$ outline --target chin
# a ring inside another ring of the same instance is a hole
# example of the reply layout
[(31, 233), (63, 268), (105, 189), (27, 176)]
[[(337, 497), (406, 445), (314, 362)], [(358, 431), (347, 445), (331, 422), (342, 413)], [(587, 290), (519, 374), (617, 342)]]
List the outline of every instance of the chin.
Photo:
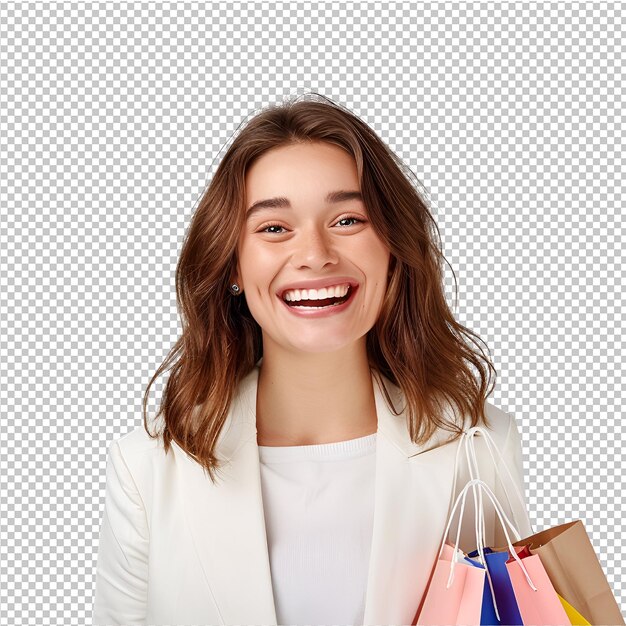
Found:
[(323, 341), (316, 337), (312, 337), (310, 342), (303, 342), (296, 345), (292, 344), (293, 348), (304, 353), (316, 354), (333, 353), (338, 353), (351, 347), (359, 339), (354, 339), (349, 341), (343, 340), (339, 340), (335, 342)]

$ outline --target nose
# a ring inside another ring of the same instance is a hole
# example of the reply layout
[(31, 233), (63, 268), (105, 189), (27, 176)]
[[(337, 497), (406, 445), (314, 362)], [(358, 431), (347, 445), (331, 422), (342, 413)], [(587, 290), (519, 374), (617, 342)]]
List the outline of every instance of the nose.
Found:
[(336, 264), (338, 260), (338, 256), (336, 252), (326, 236), (314, 227), (302, 233), (302, 236), (294, 240), (294, 251), (292, 256), (293, 262), (296, 267), (308, 267), (315, 270), (324, 267), (327, 263)]

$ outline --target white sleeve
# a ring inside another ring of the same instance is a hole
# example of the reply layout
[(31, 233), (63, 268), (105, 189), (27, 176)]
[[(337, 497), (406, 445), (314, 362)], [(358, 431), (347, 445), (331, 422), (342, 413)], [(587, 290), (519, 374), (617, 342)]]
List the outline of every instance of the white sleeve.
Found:
[(144, 505), (131, 474), (124, 460), (118, 442), (114, 441), (109, 447), (107, 462), (105, 508), (100, 530), (97, 562), (93, 622), (95, 626), (107, 624), (144, 624), (146, 619), (149, 531)]
[[(514, 416), (509, 414), (510, 420), (509, 429), (501, 455), (511, 474), (510, 478), (505, 468), (501, 467), (500, 461), (497, 466), (497, 472), (504, 483), (506, 490), (506, 494), (497, 475), (495, 478), (494, 493), (512, 522), (520, 533), (522, 539), (534, 534), (529, 522), (528, 510), (525, 489), (523, 465), (523, 455), (521, 437)], [(495, 524), (495, 547), (507, 547), (507, 542), (500, 522), (496, 515)], [(516, 540), (508, 524), (506, 527), (512, 542)], [(517, 487), (517, 491), (510, 482), (512, 477)], [(523, 505), (517, 493), (518, 489), (522, 497)]]

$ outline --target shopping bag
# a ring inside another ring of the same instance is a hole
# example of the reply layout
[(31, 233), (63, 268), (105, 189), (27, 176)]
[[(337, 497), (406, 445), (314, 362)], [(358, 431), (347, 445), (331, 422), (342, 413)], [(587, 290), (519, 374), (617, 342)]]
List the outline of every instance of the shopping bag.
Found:
[[(538, 555), (531, 555), (527, 547), (517, 552), (511, 543), (506, 528), (503, 524), (504, 531), (510, 551), (510, 557), (506, 560), (505, 565), (523, 624), (544, 625), (569, 625), (570, 623), (564, 608), (546, 572)], [(484, 482), (484, 491), (492, 501), (500, 518), (500, 504)], [(518, 567), (523, 558), (523, 568)], [(502, 614), (497, 617), (502, 623)]]
[[(524, 623), (520, 614), (508, 571), (505, 565), (510, 556), (508, 551), (497, 552), (486, 546), (484, 551), (486, 566), (490, 573), (500, 617), (496, 617), (495, 608), (487, 589), (484, 592), (480, 626), (505, 624), (509, 626), (522, 626)], [(466, 555), (470, 558), (477, 558), (480, 551), (476, 550)]]
[[(480, 612), (480, 620), (471, 623), (483, 625), (506, 624), (513, 626), (522, 624), (512, 587), (508, 581), (508, 573), (504, 565), (509, 553), (507, 552), (499, 556), (494, 556), (498, 561), (496, 574), (497, 578), (488, 584), (483, 586), (482, 606)], [(475, 472), (478, 477), (478, 465), (475, 460), (475, 450), (470, 445), (468, 439), (481, 429), (475, 428), (465, 431), (463, 437), (459, 442), (453, 471), (454, 481), (452, 491), (454, 495), (456, 484), (459, 453), (463, 444), (465, 444), (465, 451), (469, 469), (470, 477), (475, 477), (472, 468), (472, 460), (469, 455), (473, 453), (476, 468)], [(427, 591), (418, 610), (418, 614), (423, 623), (429, 620), (436, 620), (438, 616), (430, 614), (429, 607), (436, 611), (441, 611), (441, 602), (437, 598), (445, 597), (444, 592), (433, 592), (429, 595), (427, 586)], [(438, 579), (435, 585), (440, 585), (440, 580), (446, 571), (446, 565), (438, 561), (441, 559), (449, 561), (452, 559), (445, 557), (439, 557), (435, 567)], [(465, 556), (465, 562), (485, 571), (488, 567)], [(452, 500), (448, 512), (449, 521), (445, 536), (447, 536), (451, 521), (455, 517), (451, 513), (452, 505)], [(452, 617), (440, 615), (441, 623), (447, 623)], [(519, 531), (511, 526), (516, 539), (520, 538)], [(496, 605), (497, 601), (502, 613), (499, 620)], [(456, 605), (456, 598), (448, 607), (452, 610)], [(509, 508), (513, 511), (506, 490), (504, 490), (505, 496), (509, 502)], [(471, 603), (475, 611), (476, 600), (473, 596)], [(433, 603), (424, 610), (426, 600)], [(480, 520), (483, 525), (482, 536), (484, 538), (484, 517)], [(490, 557), (486, 554), (486, 563), (491, 564)], [(474, 510), (482, 512), (482, 498), (481, 505)], [(457, 544), (460, 530), (460, 526), (457, 535)], [(473, 553), (469, 556), (474, 556), (478, 553)], [(519, 496), (523, 506), (523, 499)], [(476, 494), (474, 490), (474, 497), (476, 500)], [(492, 550), (486, 550), (487, 554)], [(532, 528), (529, 521), (528, 526)], [(473, 575), (478, 579), (477, 574)]]
[(557, 593), (563, 598), (579, 613), (592, 624), (624, 625), (624, 620), (581, 519), (545, 529), (512, 545), (527, 545), (531, 555), (539, 557)]
[(531, 555), (526, 545), (517, 555), (523, 562), (538, 591), (531, 589), (524, 578), (520, 574), (517, 564), (509, 558), (505, 564), (515, 596), (520, 613), (524, 624), (548, 624), (553, 625), (570, 624), (566, 611), (538, 555)]
[(451, 586), (447, 588), (450, 564), (458, 555), (450, 544), (445, 543), (436, 564), (417, 624), (424, 626), (432, 626), (444, 624), (454, 626), (480, 624), (482, 602), (485, 577), (485, 570), (474, 568), (471, 564), (459, 562), (455, 571), (455, 579)]
[[(581, 520), (577, 520), (550, 528), (521, 539), (513, 543), (514, 548), (528, 546), (530, 553), (538, 555), (554, 589), (572, 624), (606, 624), (625, 625), (623, 617)], [(471, 456), (474, 460), (474, 469), (478, 478), (478, 469), (474, 447), (473, 435), (479, 433), (484, 436), (505, 494), (510, 505), (506, 486), (499, 472), (492, 450), (496, 452), (509, 476), (519, 498), (522, 499), (520, 494), (507, 466), (486, 429), (474, 426), (465, 432), (466, 446), (471, 447), (472, 455), (468, 454), (468, 463)], [(470, 464), (470, 476), (473, 470)]]
[[(493, 581), (495, 594), (502, 619), (498, 622), (486, 587), (484, 592), (480, 626), (506, 624), (510, 626), (523, 624), (508, 571), (505, 564), (509, 557), (508, 551), (495, 551), (487, 547), (485, 551), (486, 562)], [(557, 592), (557, 596), (563, 607), (570, 623), (574, 626), (590, 626), (590, 622)], [(478, 551), (476, 550), (466, 555), (471, 558), (478, 556)], [(519, 556), (521, 551), (527, 547), (519, 547), (513, 544)]]
[[(514, 531), (519, 536), (486, 483), (478, 479), (473, 479), (468, 482), (456, 499), (447, 523), (435, 568), (416, 622), (418, 626), (441, 624), (461, 624), (478, 626), (481, 622), (486, 578), (488, 583), (496, 619), (493, 623), (503, 624), (495, 598), (493, 583), (485, 563), (484, 551), (477, 520), (475, 526), (481, 568), (469, 563), (458, 556), (463, 554), (458, 548), (467, 492), (471, 486), (476, 500), (476, 487), (484, 490), (492, 501), (500, 522), (504, 525), (503, 517)], [(456, 540), (454, 546), (450, 546), (445, 540), (459, 503), (461, 508)], [(506, 527), (504, 531), (514, 559), (518, 561), (532, 589), (536, 589), (510, 541)], [(455, 575), (457, 571), (461, 571), (461, 581)], [(569, 625), (568, 620), (560, 623)]]

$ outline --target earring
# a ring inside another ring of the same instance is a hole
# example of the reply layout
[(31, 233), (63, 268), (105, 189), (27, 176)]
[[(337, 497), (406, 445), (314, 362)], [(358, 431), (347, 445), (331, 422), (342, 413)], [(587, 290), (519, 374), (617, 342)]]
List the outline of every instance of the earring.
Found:
[(230, 289), (233, 294), (234, 295), (238, 295), (240, 291), (240, 287), (235, 283), (233, 283), (230, 288)]

